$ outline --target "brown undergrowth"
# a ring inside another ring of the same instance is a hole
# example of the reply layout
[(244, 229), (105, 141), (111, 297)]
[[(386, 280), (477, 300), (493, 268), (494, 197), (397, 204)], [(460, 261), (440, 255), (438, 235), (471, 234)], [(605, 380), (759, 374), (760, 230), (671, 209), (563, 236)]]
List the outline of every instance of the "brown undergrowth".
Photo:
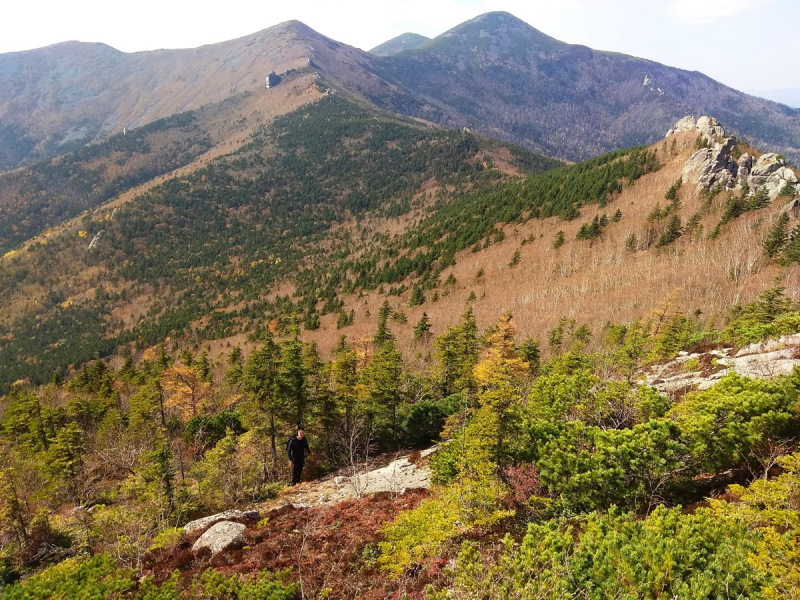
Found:
[(197, 536), (184, 538), (175, 548), (154, 551), (145, 558), (143, 573), (161, 583), (177, 570), (186, 581), (206, 568), (214, 568), (226, 574), (255, 574), (263, 570), (276, 571), (291, 569), (290, 580), (300, 583), (303, 597), (315, 598), (378, 599), (397, 596), (401, 589), (411, 597), (421, 597), (422, 590), (440, 576), (440, 569), (424, 569), (396, 582), (380, 570), (377, 564), (380, 530), (400, 512), (415, 508), (427, 495), (427, 490), (409, 490), (403, 495), (380, 493), (358, 500), (349, 500), (331, 506), (298, 507), (288, 504), (268, 512), (259, 523), (246, 522), (245, 546), (213, 557), (207, 554), (194, 555), (190, 549)]

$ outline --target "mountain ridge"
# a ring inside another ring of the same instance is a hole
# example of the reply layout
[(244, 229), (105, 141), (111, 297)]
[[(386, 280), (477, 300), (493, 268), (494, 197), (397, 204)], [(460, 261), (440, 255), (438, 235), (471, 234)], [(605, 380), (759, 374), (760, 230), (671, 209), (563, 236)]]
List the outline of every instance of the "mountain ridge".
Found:
[(299, 70), (314, 73), (340, 93), (356, 94), (386, 109), (452, 127), (465, 127), (549, 154), (577, 161), (619, 147), (655, 141), (671, 124), (686, 114), (714, 114), (752, 142), (772, 148), (800, 161), (800, 111), (740, 93), (696, 72), (685, 71), (643, 59), (559, 42), (506, 12), (483, 14), (451, 29), (414, 50), (388, 56), (376, 56), (328, 38), (300, 22), (291, 20), (237, 39), (192, 49), (160, 50), (128, 54), (100, 45), (104, 68), (93, 70), (67, 52), (71, 45), (0, 55), (0, 118), (0, 168), (7, 169), (66, 151), (88, 141), (103, 139), (110, 133), (219, 101), (235, 93), (263, 88), (267, 73)]

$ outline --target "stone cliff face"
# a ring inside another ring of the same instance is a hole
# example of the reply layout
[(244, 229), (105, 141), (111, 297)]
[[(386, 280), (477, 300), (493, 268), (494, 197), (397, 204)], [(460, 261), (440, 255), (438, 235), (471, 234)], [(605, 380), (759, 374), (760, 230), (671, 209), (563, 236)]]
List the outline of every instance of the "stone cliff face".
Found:
[[(775, 153), (768, 153), (756, 158), (746, 152), (736, 158), (734, 154), (738, 143), (735, 137), (726, 137), (725, 128), (713, 117), (703, 116), (697, 119), (689, 115), (677, 122), (673, 128), (668, 131), (666, 138), (684, 132), (696, 132), (705, 147), (698, 149), (686, 162), (683, 169), (683, 182), (695, 183), (699, 188), (707, 190), (717, 187), (723, 190), (737, 190), (748, 189), (750, 194), (754, 194), (764, 189), (771, 200), (781, 194), (793, 196), (797, 194), (798, 177), (788, 165), (783, 157)], [(787, 186), (794, 188), (794, 192), (786, 190)]]

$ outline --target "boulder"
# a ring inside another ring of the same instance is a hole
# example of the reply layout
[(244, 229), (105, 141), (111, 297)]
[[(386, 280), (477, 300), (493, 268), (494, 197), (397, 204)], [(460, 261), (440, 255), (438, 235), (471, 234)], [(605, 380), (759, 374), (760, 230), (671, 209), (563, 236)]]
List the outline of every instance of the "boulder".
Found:
[(192, 534), (201, 532), (206, 530), (217, 522), (239, 519), (257, 520), (260, 517), (258, 511), (247, 511), (231, 510), (192, 521), (186, 524), (183, 529), (185, 534)]
[(684, 165), (682, 175), (683, 180), (687, 182), (694, 182), (700, 187), (708, 189), (718, 184), (724, 188), (733, 189), (737, 183), (738, 164), (732, 160), (731, 153), (735, 143), (734, 138), (727, 138), (721, 143), (715, 143), (713, 148), (702, 148), (693, 154)]
[(100, 242), (106, 234), (106, 230), (100, 230), (93, 238), (87, 248), (87, 251), (91, 251), (97, 248)]
[(795, 219), (800, 218), (800, 198), (795, 198), (782, 208), (780, 212), (788, 214), (791, 219)]
[(723, 127), (715, 118), (707, 116), (702, 116), (697, 120), (696, 129), (699, 130), (708, 141), (714, 142), (721, 138), (725, 138), (726, 133)]
[(206, 531), (195, 543), (192, 548), (192, 552), (196, 553), (204, 549), (208, 549), (213, 556), (229, 548), (243, 544), (244, 540), (243, 533), (247, 526), (242, 524), (229, 521), (220, 521)]
[(748, 153), (742, 154), (737, 162), (738, 170), (737, 176), (739, 185), (743, 186), (747, 184), (747, 180), (751, 172), (753, 164), (753, 157)]

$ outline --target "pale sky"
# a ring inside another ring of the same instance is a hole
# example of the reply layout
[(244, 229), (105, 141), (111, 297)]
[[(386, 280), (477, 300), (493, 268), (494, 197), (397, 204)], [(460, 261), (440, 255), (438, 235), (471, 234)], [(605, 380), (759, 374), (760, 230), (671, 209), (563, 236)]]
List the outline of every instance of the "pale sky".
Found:
[(126, 52), (164, 48), (193, 47), (239, 37), (290, 19), (298, 19), (328, 37), (367, 50), (403, 32), (410, 31), (433, 37), (466, 20), (489, 11), (506, 10), (552, 37), (602, 50), (617, 51), (692, 70), (698, 70), (726, 84), (743, 91), (800, 88), (797, 60), (800, 55), (800, 1), (796, 0), (344, 0), (245, 1), (241, 0), (209, 1), (139, 0), (124, 3), (105, 0), (32, 0), (5, 4), (0, 21), (0, 52), (24, 50), (67, 40), (103, 42)]

